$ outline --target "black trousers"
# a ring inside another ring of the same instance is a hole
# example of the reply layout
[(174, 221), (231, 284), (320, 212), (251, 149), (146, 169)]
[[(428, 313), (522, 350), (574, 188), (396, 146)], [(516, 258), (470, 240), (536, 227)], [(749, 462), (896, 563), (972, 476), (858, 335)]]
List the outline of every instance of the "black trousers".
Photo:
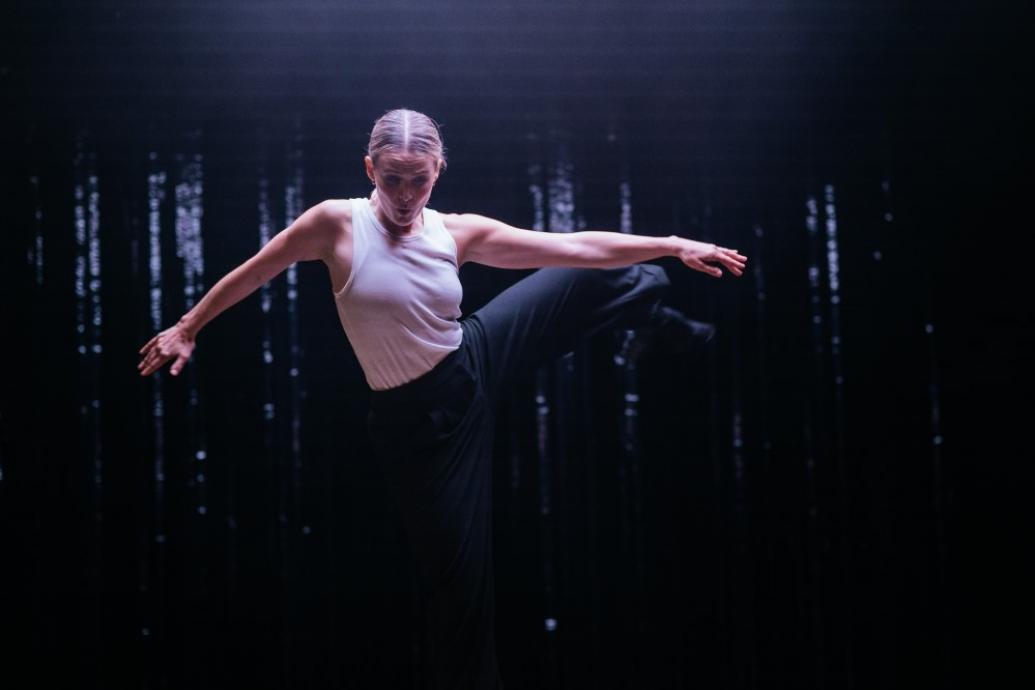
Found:
[(501, 688), (495, 655), (492, 547), (492, 459), (495, 404), (516, 372), (527, 371), (575, 348), (578, 338), (609, 328), (633, 328), (649, 323), (669, 280), (661, 267), (641, 264), (618, 269), (543, 268), (503, 292), (481, 309), (462, 320), (463, 344), (426, 374), (402, 386), (372, 393), (368, 429), (398, 504), (413, 550), (425, 599), (430, 686), (440, 690)]

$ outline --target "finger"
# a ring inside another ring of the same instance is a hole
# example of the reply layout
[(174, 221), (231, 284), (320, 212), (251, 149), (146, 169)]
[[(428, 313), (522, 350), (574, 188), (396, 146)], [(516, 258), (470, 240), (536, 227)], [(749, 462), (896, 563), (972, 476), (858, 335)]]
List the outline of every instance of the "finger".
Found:
[(146, 367), (155, 361), (155, 359), (159, 359), (164, 356), (161, 345), (157, 343), (152, 345), (142, 360), (139, 366)]
[(743, 261), (730, 254), (721, 254), (716, 258), (720, 261), (725, 264), (743, 265)]
[(705, 259), (702, 263), (705, 268), (701, 269), (713, 275), (722, 276), (722, 267), (729, 271), (733, 272), (739, 269), (738, 263), (720, 253), (719, 255)]
[(729, 272), (738, 277), (742, 275), (742, 271), (740, 267), (734, 263), (728, 262), (730, 263), (724, 262), (723, 266), (724, 265)]
[(693, 263), (689, 264), (691, 268), (715, 277), (721, 277), (722, 273), (721, 269), (696, 259)]
[(735, 249), (723, 248), (720, 247), (719, 250), (724, 256), (733, 258), (744, 263), (747, 259), (747, 257), (739, 253), (739, 250)]
[(170, 373), (174, 376), (178, 375), (179, 372), (187, 361), (187, 357), (183, 355), (179, 355), (171, 368)]
[(149, 375), (163, 366), (168, 361), (169, 357), (157, 355), (155, 351), (151, 351), (148, 358), (145, 362), (144, 368), (142, 372), (143, 375)]
[(150, 366), (155, 360), (159, 355), (158, 351), (156, 349), (152, 348), (143, 359), (141, 363), (144, 367)]
[(154, 344), (158, 337), (159, 336), (155, 335), (143, 346), (142, 346), (138, 352), (138, 354), (143, 354)]
[(692, 267), (699, 271), (715, 277), (721, 277), (722, 273), (721, 269), (719, 268), (703, 262), (698, 262), (698, 264)]
[(736, 264), (742, 268), (746, 262), (746, 258), (734, 252), (727, 251), (719, 256), (721, 261), (727, 264)]
[(730, 259), (725, 259), (722, 263), (726, 266), (728, 270), (733, 271), (738, 273), (738, 276), (742, 272), (744, 268), (744, 264), (740, 262)]

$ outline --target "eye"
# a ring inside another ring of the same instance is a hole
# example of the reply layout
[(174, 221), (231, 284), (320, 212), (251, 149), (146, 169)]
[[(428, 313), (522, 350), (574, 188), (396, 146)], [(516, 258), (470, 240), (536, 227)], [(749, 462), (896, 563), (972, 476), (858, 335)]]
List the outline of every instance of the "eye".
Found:
[(383, 178), (386, 185), (391, 186), (395, 186), (399, 184), (399, 177), (392, 175)]
[(421, 186), (421, 187), (426, 185), (428, 181), (428, 178), (421, 176), (423, 177), (418, 177), (414, 180), (414, 184), (417, 186)]

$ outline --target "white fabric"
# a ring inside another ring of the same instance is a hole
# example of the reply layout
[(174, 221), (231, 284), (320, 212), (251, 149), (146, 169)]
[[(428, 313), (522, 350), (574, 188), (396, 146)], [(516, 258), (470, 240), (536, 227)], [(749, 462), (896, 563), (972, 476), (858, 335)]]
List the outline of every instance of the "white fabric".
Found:
[(401, 238), (391, 235), (378, 220), (367, 198), (352, 199), (352, 231), (353, 245), (352, 270), (344, 287), (334, 295), (339, 318), (372, 390), (380, 390), (397, 387), (426, 373), (460, 345), (463, 332), (459, 323), (462, 288), (459, 280), (456, 245), (437, 212), (426, 207), (423, 212), (423, 229)]

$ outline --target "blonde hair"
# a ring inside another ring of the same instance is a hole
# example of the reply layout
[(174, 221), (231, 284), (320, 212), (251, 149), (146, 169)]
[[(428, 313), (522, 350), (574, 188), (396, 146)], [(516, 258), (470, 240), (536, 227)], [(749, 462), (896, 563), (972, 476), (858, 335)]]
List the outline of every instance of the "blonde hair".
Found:
[(367, 152), (376, 165), (379, 154), (388, 151), (424, 154), (432, 155), (439, 162), (439, 171), (445, 170), (446, 164), (445, 152), (438, 124), (425, 114), (407, 109), (395, 109), (387, 112), (376, 121), (370, 136)]

